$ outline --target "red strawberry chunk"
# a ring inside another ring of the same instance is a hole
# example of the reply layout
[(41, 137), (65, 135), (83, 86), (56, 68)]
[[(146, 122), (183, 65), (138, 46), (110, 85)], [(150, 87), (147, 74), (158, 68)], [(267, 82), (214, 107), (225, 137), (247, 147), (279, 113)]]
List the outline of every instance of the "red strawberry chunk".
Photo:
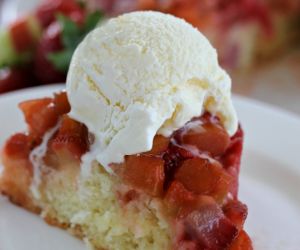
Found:
[(0, 69), (0, 94), (6, 92), (22, 88), (28, 87), (33, 85), (34, 83), (33, 75), (31, 73), (29, 69), (25, 68), (4, 68)]
[(124, 163), (121, 167), (123, 168), (121, 174), (125, 182), (134, 187), (142, 190), (148, 194), (152, 196), (161, 196), (163, 192), (163, 185), (165, 176), (164, 171), (164, 161), (160, 157), (156, 157), (144, 155), (138, 155), (134, 156), (127, 156)]
[(73, 13), (83, 12), (83, 10), (78, 2), (74, 0), (44, 0), (42, 4), (37, 8), (36, 15), (43, 27), (47, 27), (50, 23), (54, 21), (55, 17), (56, 14), (61, 13), (68, 16), (72, 16)]
[(198, 209), (192, 212), (186, 216), (183, 220), (184, 225), (187, 239), (196, 241), (198, 244), (198, 249), (216, 250), (220, 250), (227, 249), (231, 244), (238, 234), (238, 230), (235, 226), (230, 220), (226, 218), (219, 206), (211, 199), (203, 199), (198, 208)]
[(237, 200), (231, 200), (223, 207), (223, 211), (227, 218), (231, 220), (237, 227), (237, 228), (241, 229), (243, 226), (247, 216), (248, 212), (247, 210), (248, 210), (246, 205)]
[(63, 49), (61, 38), (61, 28), (58, 22), (53, 22), (45, 31), (42, 37), (37, 46), (36, 51), (34, 58), (34, 72), (37, 79), (43, 84), (50, 83), (65, 82), (65, 74), (56, 70), (52, 63), (49, 61), (48, 56), (50, 53), (59, 51)]
[[(74, 159), (79, 160), (84, 153), (88, 150), (88, 132), (86, 127), (82, 124), (72, 119), (65, 115), (62, 120), (62, 123), (57, 134), (53, 139), (51, 144), (53, 151), (57, 153), (64, 152), (67, 150), (70, 152)], [(63, 156), (63, 153), (60, 155)]]
[(197, 158), (189, 159), (183, 162), (182, 166), (180, 167), (175, 175), (175, 179), (182, 183), (187, 189), (197, 194), (201, 194), (210, 195), (214, 196), (216, 199), (221, 201), (226, 195), (228, 191), (232, 178), (222, 167), (217, 161), (211, 162), (207, 159)]
[(14, 47), (15, 48), (17, 52), (23, 52), (33, 48), (35, 44), (35, 40), (30, 30), (28, 23), (28, 19), (24, 17), (22, 17), (13, 22), (10, 27), (10, 33)]

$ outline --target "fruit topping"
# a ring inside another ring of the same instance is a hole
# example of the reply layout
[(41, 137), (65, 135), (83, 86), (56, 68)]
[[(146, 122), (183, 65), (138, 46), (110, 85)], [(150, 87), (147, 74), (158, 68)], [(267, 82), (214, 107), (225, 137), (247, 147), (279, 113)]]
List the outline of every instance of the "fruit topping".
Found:
[(199, 201), (197, 209), (189, 213), (184, 217), (180, 218), (180, 222), (184, 225), (184, 234), (182, 240), (193, 241), (197, 243), (197, 249), (220, 250), (227, 249), (235, 239), (238, 235), (238, 230), (234, 224), (225, 216), (217, 203), (210, 197), (205, 196)]
[(65, 92), (60, 92), (62, 93), (58, 94), (54, 98), (44, 98), (27, 101), (23, 102), (19, 104), (20, 108), (23, 112), (25, 117), (25, 120), (29, 127), (29, 131), (33, 138), (40, 138), (51, 128), (55, 126), (58, 121), (59, 117), (63, 114), (69, 111), (69, 105), (67, 101)]
[(163, 191), (163, 185), (165, 176), (164, 171), (164, 161), (160, 157), (156, 157), (145, 155), (137, 155), (135, 156), (127, 156), (124, 163), (122, 165), (122, 170), (121, 175), (124, 181), (130, 185), (134, 187), (143, 191), (152, 196), (158, 196), (162, 195)]
[(202, 152), (206, 152), (213, 156), (219, 156), (223, 154), (229, 145), (230, 141), (230, 137), (226, 131), (216, 119), (207, 119), (195, 119), (190, 122), (186, 124), (184, 128), (175, 133), (175, 137), (179, 144), (193, 146), (197, 148)]
[(180, 182), (189, 190), (197, 194), (210, 195), (214, 197), (218, 200), (222, 201), (228, 192), (229, 186), (233, 178), (223, 169), (221, 164), (216, 161), (214, 161), (207, 159), (197, 158), (189, 159), (183, 162), (182, 166), (178, 170), (175, 175), (175, 179)]
[(242, 228), (246, 219), (248, 211), (246, 205), (237, 200), (231, 200), (223, 207), (223, 211), (227, 218), (229, 219), (240, 229)]
[(42, 137), (45, 132), (56, 124), (58, 119), (58, 116), (55, 110), (55, 108), (52, 101), (52, 98), (43, 98), (41, 99), (37, 99), (23, 102), (19, 104), (20, 107), (24, 114), (27, 125), (28, 124), (30, 133), (38, 137)]
[(28, 135), (22, 133), (18, 133), (9, 138), (4, 147), (4, 153), (8, 156), (10, 156), (16, 158), (28, 158), (32, 146), (29, 139)]
[(63, 157), (63, 156), (67, 149), (69, 151), (70, 155), (72, 155), (74, 159), (79, 160), (83, 154), (87, 152), (89, 146), (88, 137), (88, 132), (86, 126), (70, 118), (66, 115), (63, 115), (62, 122), (60, 128), (56, 135), (52, 140), (51, 146), (54, 152), (58, 154), (61, 152), (63, 153), (59, 155)]
[(253, 249), (252, 245), (251, 240), (248, 235), (243, 229), (239, 234), (238, 236), (232, 244), (229, 250), (253, 250)]
[(60, 115), (65, 114), (69, 112), (71, 108), (70, 109), (70, 105), (68, 101), (67, 95), (65, 91), (61, 91), (63, 92), (56, 93), (54, 94), (54, 98), (53, 102), (57, 113)]
[(234, 180), (231, 184), (230, 189), (230, 193), (234, 196), (232, 197), (237, 198), (238, 190), (238, 179), (240, 168), (241, 158), (243, 146), (243, 131), (241, 127), (239, 127), (237, 132), (236, 133), (231, 139), (230, 145), (226, 151), (222, 156), (220, 160), (221, 161), (223, 166), (227, 171), (233, 178)]
[(164, 198), (167, 208), (169, 213), (176, 216), (180, 211), (182, 208), (186, 207), (190, 207), (190, 208), (194, 207), (194, 204), (197, 203), (197, 196), (193, 193), (189, 191), (179, 182), (175, 180), (171, 184), (168, 189)]
[(167, 150), (170, 142), (169, 138), (167, 138), (161, 135), (156, 135), (154, 138), (153, 142), (153, 146), (151, 150), (145, 153), (146, 154), (157, 155), (165, 153)]
[[(125, 206), (132, 201), (140, 198), (141, 192), (153, 197), (162, 197), (165, 209), (164, 213), (174, 222), (176, 237), (175, 249), (186, 250), (220, 250), (224, 249), (237, 250), (252, 250), (251, 241), (243, 230), (243, 226), (247, 215), (247, 207), (236, 199), (239, 169), (243, 138), (243, 133), (241, 128), (230, 138), (218, 119), (206, 113), (202, 117), (194, 119), (168, 138), (158, 135), (154, 137), (152, 150), (139, 154), (127, 156), (122, 164), (112, 164), (112, 168), (125, 184), (117, 194), (121, 205)], [(58, 130), (52, 137), (48, 143), (48, 148), (44, 160), (46, 164), (63, 167), (73, 160), (80, 161), (82, 155), (88, 151), (90, 143), (87, 127), (66, 115), (70, 109), (66, 94), (62, 92), (51, 98), (45, 98), (28, 101), (21, 103), (20, 107), (24, 113), (25, 119), (29, 126), (30, 135), (20, 134), (14, 135), (7, 143), (4, 151), (5, 155), (14, 159), (28, 159), (25, 163), (29, 166), (28, 156), (30, 151), (37, 143), (33, 138), (41, 139), (43, 135), (59, 121), (61, 122)]]

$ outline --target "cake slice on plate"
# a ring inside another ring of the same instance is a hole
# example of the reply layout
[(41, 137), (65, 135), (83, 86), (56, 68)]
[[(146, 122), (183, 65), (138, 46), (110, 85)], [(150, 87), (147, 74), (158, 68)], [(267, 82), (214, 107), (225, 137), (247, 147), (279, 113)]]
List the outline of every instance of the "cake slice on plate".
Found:
[(239, 125), (231, 99), (231, 82), (229, 76), (219, 66), (216, 52), (202, 34), (183, 20), (157, 12), (133, 12), (113, 19), (91, 32), (79, 46), (74, 54), (68, 76), (66, 92), (57, 93), (53, 96), (19, 103), (29, 128), (27, 132), (13, 135), (5, 144), (2, 153), (4, 169), (0, 178), (0, 189), (12, 202), (41, 215), (50, 224), (64, 228), (85, 240), (92, 249), (207, 249), (216, 250), (220, 249), (241, 250), (252, 249), (251, 242), (243, 227), (247, 214), (247, 206), (238, 200), (238, 180), (243, 138), (243, 131)]

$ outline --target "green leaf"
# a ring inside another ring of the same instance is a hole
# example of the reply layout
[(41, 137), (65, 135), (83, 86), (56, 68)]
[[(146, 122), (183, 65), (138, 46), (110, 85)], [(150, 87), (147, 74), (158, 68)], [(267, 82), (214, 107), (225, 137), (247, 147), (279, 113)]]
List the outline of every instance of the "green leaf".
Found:
[(62, 30), (62, 42), (65, 48), (73, 48), (75, 49), (81, 39), (81, 31), (80, 29), (75, 22), (74, 22), (68, 17), (61, 14), (57, 14), (57, 19), (61, 26)]
[(104, 13), (99, 11), (95, 11), (95, 12), (90, 13), (87, 17), (84, 24), (84, 33), (88, 33), (95, 28), (101, 19), (103, 18), (104, 14)]
[(58, 71), (65, 73), (68, 71), (69, 65), (71, 61), (72, 56), (74, 51), (69, 49), (65, 49), (65, 50), (48, 54), (47, 57), (48, 59)]
[(81, 9), (86, 9), (86, 4), (87, 6), (86, 1), (87, 0), (78, 0), (76, 1), (78, 5), (79, 5)]
[(94, 11), (96, 12), (91, 13), (87, 16), (85, 21), (82, 27), (81, 27), (74, 22), (68, 17), (61, 14), (58, 14), (56, 17), (61, 26), (62, 32), (61, 37), (64, 49), (58, 52), (49, 53), (47, 56), (48, 59), (57, 70), (61, 72), (66, 73), (68, 70), (71, 59), (75, 49), (88, 33), (96, 27), (101, 18), (103, 18), (103, 13), (99, 11)]

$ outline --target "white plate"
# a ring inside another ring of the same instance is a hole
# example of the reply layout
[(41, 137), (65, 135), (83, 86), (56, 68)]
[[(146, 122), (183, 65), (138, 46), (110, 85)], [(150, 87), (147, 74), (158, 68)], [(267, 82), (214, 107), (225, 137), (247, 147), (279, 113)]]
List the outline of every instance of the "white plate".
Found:
[[(249, 206), (249, 214), (246, 227), (254, 242), (255, 249), (262, 250), (300, 250), (300, 162), (299, 158), (300, 150), (300, 119), (293, 115), (257, 102), (239, 97), (235, 97), (235, 102), (240, 118), (246, 133), (245, 149), (242, 167), (240, 190), (240, 198)], [(10, 204), (3, 197), (0, 201), (0, 250), (80, 250), (85, 249), (81, 242), (59, 229), (48, 226), (38, 217)], [(54, 91), (63, 87), (54, 85), (7, 94), (0, 97), (0, 146), (11, 133), (25, 128), (21, 114), (17, 109), (17, 103), (30, 98), (50, 95)]]

